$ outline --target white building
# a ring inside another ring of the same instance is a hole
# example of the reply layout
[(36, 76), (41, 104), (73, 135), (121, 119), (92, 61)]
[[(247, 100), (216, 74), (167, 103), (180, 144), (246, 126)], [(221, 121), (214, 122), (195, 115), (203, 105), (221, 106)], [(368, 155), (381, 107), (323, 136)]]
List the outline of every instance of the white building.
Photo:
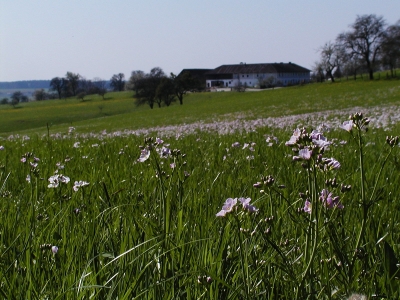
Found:
[(216, 86), (223, 87), (235, 87), (239, 85), (245, 85), (249, 87), (258, 87), (263, 85), (284, 86), (293, 85), (310, 82), (310, 70), (290, 62), (288, 63), (272, 63), (250, 64), (243, 63), (234, 65), (223, 65), (205, 74), (206, 78), (206, 87), (208, 88)]

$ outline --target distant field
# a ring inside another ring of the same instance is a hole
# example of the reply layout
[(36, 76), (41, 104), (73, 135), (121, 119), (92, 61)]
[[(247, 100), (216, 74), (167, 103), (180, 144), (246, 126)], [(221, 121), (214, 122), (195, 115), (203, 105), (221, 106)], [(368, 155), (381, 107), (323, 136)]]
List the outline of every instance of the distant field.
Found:
[(63, 100), (52, 100), (19, 104), (15, 109), (7, 105), (0, 105), (0, 134), (6, 136), (12, 133), (23, 132), (28, 133), (47, 133), (46, 125), (48, 124), (51, 132), (65, 131), (68, 126), (78, 127), (81, 132), (108, 130), (112, 131), (116, 130), (148, 128), (158, 126), (185, 124), (196, 122), (202, 122), (207, 123), (220, 120), (267, 118), (353, 107), (368, 107), (400, 104), (400, 80), (376, 80), (374, 81), (346, 81), (335, 83), (312, 84), (252, 93), (221, 92), (215, 93), (196, 93), (185, 96), (183, 106), (176, 104), (169, 107), (156, 108), (152, 110), (147, 106), (136, 107), (132, 92), (108, 93), (105, 100), (98, 96), (88, 96), (83, 103), (74, 98)]

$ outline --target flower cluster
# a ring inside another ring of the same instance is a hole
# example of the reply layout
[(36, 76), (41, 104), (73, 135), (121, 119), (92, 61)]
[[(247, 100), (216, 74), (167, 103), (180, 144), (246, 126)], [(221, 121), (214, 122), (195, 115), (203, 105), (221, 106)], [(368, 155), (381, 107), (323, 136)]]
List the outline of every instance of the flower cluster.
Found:
[(40, 159), (36, 157), (33, 153), (30, 152), (26, 152), (22, 157), (20, 161), (25, 164), (28, 164), (30, 168), (30, 172), (36, 176), (39, 176), (39, 171), (38, 164), (40, 161)]
[(223, 217), (227, 214), (231, 212), (235, 209), (237, 209), (237, 205), (239, 201), (240, 202), (243, 210), (248, 212), (251, 213), (255, 213), (259, 210), (257, 208), (250, 204), (251, 198), (228, 198), (225, 202), (221, 210), (215, 215), (218, 217)]
[(70, 178), (61, 174), (59, 174), (51, 176), (48, 180), (51, 183), (48, 186), (48, 188), (57, 188), (61, 182), (62, 183), (67, 184), (70, 180)]
[(355, 128), (359, 130), (363, 130), (368, 131), (368, 126), (370, 122), (369, 118), (364, 117), (362, 113), (358, 112), (359, 113), (352, 114), (349, 116), (349, 120), (344, 122), (343, 123), (341, 127), (343, 129), (351, 133), (353, 128)]

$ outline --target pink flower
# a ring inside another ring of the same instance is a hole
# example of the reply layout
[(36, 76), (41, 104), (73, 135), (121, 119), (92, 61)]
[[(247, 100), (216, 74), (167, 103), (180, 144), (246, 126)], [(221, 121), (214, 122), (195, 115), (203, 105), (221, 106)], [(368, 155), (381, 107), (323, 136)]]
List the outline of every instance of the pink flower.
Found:
[(351, 120), (343, 122), (342, 126), (340, 127), (343, 129), (349, 132), (351, 132), (353, 127), (353, 122), (354, 121)]
[(142, 151), (141, 149), (141, 154), (138, 160), (139, 162), (143, 162), (147, 160), (150, 156), (150, 150), (146, 148), (145, 147)]
[(303, 207), (304, 212), (311, 214), (311, 202), (307, 199), (305, 202), (304, 209)]
[(221, 211), (216, 214), (217, 217), (224, 217), (227, 213), (231, 212), (236, 205), (237, 203), (237, 198), (228, 198), (225, 202), (223, 206)]

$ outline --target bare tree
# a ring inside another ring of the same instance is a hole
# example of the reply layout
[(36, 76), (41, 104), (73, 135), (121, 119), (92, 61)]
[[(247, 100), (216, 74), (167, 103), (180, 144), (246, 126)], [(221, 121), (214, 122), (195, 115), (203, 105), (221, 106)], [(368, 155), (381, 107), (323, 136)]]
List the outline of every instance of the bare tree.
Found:
[(36, 101), (40, 101), (49, 99), (49, 97), (48, 93), (46, 93), (44, 89), (39, 89), (34, 91), (33, 95)]
[(65, 80), (61, 79), (63, 78), (56, 77), (52, 79), (51, 78), (50, 85), (50, 90), (57, 92), (59, 98), (60, 100), (62, 95), (63, 89), (63, 85), (65, 84)]
[(373, 14), (369, 15), (357, 16), (355, 23), (351, 25), (351, 31), (340, 34), (337, 38), (338, 43), (341, 44), (352, 58), (357, 57), (361, 58), (364, 62), (368, 71), (370, 80), (374, 78), (373, 74), (376, 67), (377, 62), (385, 36), (385, 28), (386, 23), (384, 19)]
[(334, 82), (334, 73), (340, 66), (340, 65), (344, 58), (345, 54), (345, 50), (342, 48), (340, 44), (336, 44), (329, 42), (328, 41), (320, 50), (320, 58), (321, 56), (320, 64), (321, 68), (325, 71), (327, 77), (331, 78), (331, 82)]
[(73, 73), (71, 72), (67, 72), (65, 77), (66, 81), (66, 85), (73, 96), (76, 96), (77, 92), (78, 92), (79, 82), (81, 78), (82, 77), (78, 74)]
[(152, 110), (155, 104), (153, 103), (158, 103), (161, 107), (161, 100), (156, 96), (156, 92), (157, 88), (161, 81), (161, 79), (165, 77), (165, 74), (161, 68), (157, 67), (151, 69), (150, 73), (146, 74), (144, 78), (138, 80), (135, 84), (136, 93), (135, 96), (137, 105), (148, 104)]
[(161, 101), (156, 101), (158, 104), (160, 108), (162, 103), (169, 107), (172, 102), (176, 101), (175, 94), (175, 88), (174, 84), (173, 79), (165, 77), (163, 77), (158, 85), (156, 91), (156, 99)]
[(119, 74), (114, 74), (110, 80), (110, 85), (113, 89), (115, 91), (123, 91), (125, 88), (125, 81), (124, 79), (125, 77), (123, 73), (117, 73)]
[(126, 83), (126, 88), (129, 90), (134, 90), (136, 93), (137, 91), (136, 86), (136, 82), (141, 79), (145, 78), (146, 75), (145, 72), (144, 72), (140, 70), (135, 70), (137, 71), (132, 71), (131, 76), (127, 84)]
[(390, 69), (392, 78), (394, 75), (394, 69), (399, 66), (400, 62), (400, 19), (396, 24), (388, 27), (386, 32), (387, 32), (382, 44), (382, 64)]
[(16, 105), (21, 102), (26, 102), (28, 101), (28, 97), (21, 92), (19, 91), (15, 91), (11, 96), (11, 102), (10, 104), (15, 108)]

